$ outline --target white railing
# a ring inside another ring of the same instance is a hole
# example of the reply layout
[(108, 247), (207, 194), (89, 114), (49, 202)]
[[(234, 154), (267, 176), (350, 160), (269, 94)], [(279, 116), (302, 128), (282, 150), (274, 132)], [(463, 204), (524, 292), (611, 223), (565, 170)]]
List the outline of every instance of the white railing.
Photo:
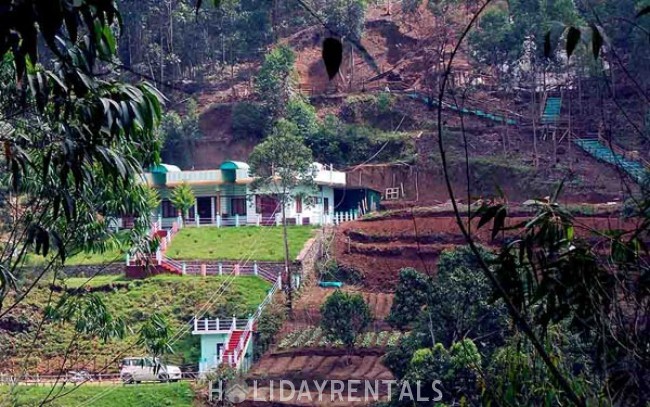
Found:
[(270, 290), (262, 303), (261, 302), (256, 311), (253, 315), (252, 318), (254, 321), (258, 319), (266, 306), (271, 302), (274, 295), (278, 289), (282, 289), (281, 288), (282, 275), (278, 275), (274, 284)]
[(322, 169), (316, 172), (314, 179), (314, 182), (345, 186), (346, 184), (346, 173), (341, 171), (336, 171), (330, 168), (331, 169)]
[(235, 330), (244, 330), (249, 320), (247, 319), (232, 317), (233, 318), (199, 318), (201, 319), (193, 318), (193, 324), (194, 326), (193, 333), (221, 333), (233, 331), (233, 325)]
[(237, 345), (233, 351), (235, 365), (234, 363), (234, 368), (239, 368), (242, 358), (242, 354), (245, 354), (247, 345), (251, 337), (254, 323), (254, 319), (250, 317), (246, 326), (241, 335)]
[(160, 263), (158, 264), (166, 264), (170, 266), (175, 269), (178, 273), (182, 274), (183, 272), (183, 267), (182, 263), (176, 260), (170, 258), (161, 253), (159, 259)]
[(192, 171), (170, 172), (166, 173), (166, 183), (179, 183), (186, 182), (190, 183), (195, 182), (222, 182), (221, 170), (201, 170), (199, 171)]

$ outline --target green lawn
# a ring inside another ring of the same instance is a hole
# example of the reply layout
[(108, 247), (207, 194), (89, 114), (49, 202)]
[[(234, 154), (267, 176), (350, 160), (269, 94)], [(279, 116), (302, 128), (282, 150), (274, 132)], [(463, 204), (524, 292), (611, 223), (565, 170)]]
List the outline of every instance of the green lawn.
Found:
[[(127, 280), (120, 276), (99, 276), (88, 282), (88, 278), (68, 278), (59, 283), (68, 287), (90, 286), (103, 288), (96, 292), (102, 299), (113, 316), (124, 318), (129, 331), (125, 339), (107, 342), (91, 339), (81, 339), (76, 342), (80, 355), (82, 360), (90, 361), (93, 357), (97, 357), (97, 366), (102, 366), (125, 350), (132, 357), (142, 354), (144, 350), (128, 347), (136, 340), (138, 330), (143, 320), (155, 312), (167, 317), (175, 334), (185, 328), (198, 309), (212, 299), (207, 315), (211, 316), (230, 317), (234, 315), (245, 317), (251, 314), (266, 296), (271, 284), (255, 276), (241, 276), (228, 281), (228, 277), (210, 276), (206, 277), (169, 275), (161, 275), (141, 280)], [(25, 324), (25, 328), (15, 332), (0, 330), (0, 360), (0, 372), (11, 359), (16, 363), (23, 363), (30, 349), (37, 349), (29, 358), (29, 371), (57, 368), (61, 357), (74, 335), (73, 327), (66, 325), (45, 324), (34, 347), (30, 346), (47, 304), (50, 292), (49, 283), (45, 281), (27, 297), (25, 302), (10, 312), (9, 317)], [(191, 335), (191, 330), (186, 330), (173, 345), (174, 354), (167, 357), (166, 362), (176, 364), (196, 363), (200, 352), (199, 337)], [(52, 300), (55, 304), (62, 293), (55, 292)], [(226, 291), (219, 292), (225, 282), (229, 282)]]
[[(86, 402), (88, 406), (97, 407), (151, 407), (155, 406), (186, 407), (193, 407), (194, 393), (188, 383), (171, 383), (169, 384), (116, 385), (95, 385), (91, 384), (83, 385), (72, 392), (46, 405), (54, 407), (76, 407)], [(52, 387), (26, 386), (17, 386), (13, 388), (13, 393), (8, 386), (0, 386), (0, 406), (13, 406), (28, 407), (37, 406), (48, 394)], [(74, 387), (67, 385), (61, 395)], [(59, 391), (60, 386), (56, 387), (54, 394)]]
[[(247, 259), (263, 261), (282, 261), (284, 257), (282, 227), (259, 227), (247, 226), (241, 227), (217, 228), (213, 227), (193, 228), (182, 229), (174, 238), (167, 251), (167, 256), (175, 259), (218, 260), (232, 260)], [(307, 240), (313, 236), (314, 228), (303, 226), (288, 227), (289, 252), (292, 259), (297, 257)]]

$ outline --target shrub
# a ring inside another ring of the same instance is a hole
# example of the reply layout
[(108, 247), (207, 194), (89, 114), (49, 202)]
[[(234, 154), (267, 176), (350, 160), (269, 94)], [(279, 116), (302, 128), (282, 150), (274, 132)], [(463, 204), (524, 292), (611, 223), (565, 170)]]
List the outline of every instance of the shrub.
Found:
[(405, 268), (400, 271), (398, 284), (390, 314), (387, 319), (388, 323), (397, 328), (401, 329), (416, 319), (419, 315), (422, 307), (426, 304), (427, 298), (431, 285), (431, 280), (426, 276), (418, 272), (412, 268)]
[(360, 294), (349, 294), (338, 290), (329, 296), (321, 308), (321, 316), (322, 314), (321, 327), (324, 334), (328, 339), (342, 342), (349, 350), (353, 346), (357, 337), (370, 323), (372, 319), (372, 315), (369, 307)]

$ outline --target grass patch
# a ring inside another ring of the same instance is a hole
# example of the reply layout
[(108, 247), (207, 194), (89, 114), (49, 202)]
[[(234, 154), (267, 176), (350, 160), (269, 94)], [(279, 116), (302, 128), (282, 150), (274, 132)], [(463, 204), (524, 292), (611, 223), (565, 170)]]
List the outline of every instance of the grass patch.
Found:
[[(126, 280), (119, 276), (99, 276), (87, 283), (87, 278), (69, 278), (58, 283), (70, 287), (78, 287), (82, 285), (105, 288), (94, 293), (102, 298), (112, 316), (123, 318), (128, 328), (127, 338), (106, 343), (92, 338), (82, 338), (76, 341), (76, 350), (79, 362), (89, 369), (103, 366), (123, 351), (129, 356), (143, 355), (143, 349), (129, 348), (136, 340), (139, 327), (152, 313), (158, 313), (168, 320), (175, 334), (188, 327), (188, 323), (197, 311), (211, 299), (215, 300), (208, 309), (207, 316), (218, 317), (249, 316), (266, 296), (271, 284), (255, 276), (241, 276), (230, 280), (227, 289), (219, 295), (220, 290), (229, 277), (210, 276), (204, 278), (196, 276), (161, 275), (142, 280)], [(27, 362), (29, 371), (42, 373), (48, 370), (55, 370), (60, 367), (61, 357), (74, 337), (73, 326), (45, 323), (41, 333), (33, 346), (34, 335), (41, 320), (50, 295), (49, 284), (43, 281), (20, 305), (10, 312), (8, 317), (22, 328), (15, 331), (0, 330), (0, 355), (4, 355), (0, 370), (4, 370), (11, 358), (19, 366), (24, 363), (30, 350), (35, 350)], [(200, 351), (199, 338), (190, 334), (192, 330), (186, 329), (173, 344), (174, 354), (167, 358), (168, 363), (180, 364), (197, 363)], [(62, 293), (53, 293), (52, 304), (56, 304)], [(73, 369), (68, 365), (64, 370)]]
[[(96, 407), (141, 407), (158, 406), (189, 407), (193, 406), (194, 393), (188, 383), (171, 383), (167, 384), (147, 384), (126, 386), (122, 385), (100, 386), (87, 384), (81, 386), (72, 392), (47, 404), (53, 407), (75, 407), (93, 400), (89, 405)], [(23, 406), (28, 407), (40, 405), (50, 391), (52, 387), (28, 386), (17, 386), (13, 388), (6, 386), (0, 386), (0, 405)], [(66, 392), (74, 387), (67, 385), (62, 393)], [(53, 394), (60, 390), (61, 386), (57, 386)]]
[[(79, 253), (66, 259), (65, 266), (104, 265), (114, 263), (124, 263), (126, 254), (126, 250), (118, 249), (111, 249), (102, 253), (84, 252)], [(39, 266), (47, 264), (51, 259), (49, 256), (45, 258), (39, 255), (33, 254), (28, 254), (24, 264), (27, 266)]]
[[(232, 260), (247, 259), (263, 261), (282, 261), (284, 257), (283, 234), (281, 227), (261, 227), (245, 226), (247, 227), (216, 228), (212, 227), (198, 228), (184, 228), (174, 238), (166, 253), (170, 257), (175, 259), (202, 260)], [(292, 259), (297, 257), (307, 240), (313, 236), (314, 229), (306, 226), (293, 226), (288, 228), (289, 253)]]

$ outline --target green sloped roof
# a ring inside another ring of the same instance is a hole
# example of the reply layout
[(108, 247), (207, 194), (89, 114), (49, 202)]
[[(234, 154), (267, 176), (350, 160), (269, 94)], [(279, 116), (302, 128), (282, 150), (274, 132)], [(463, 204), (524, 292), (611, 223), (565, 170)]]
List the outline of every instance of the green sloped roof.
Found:
[(150, 170), (153, 173), (160, 173), (177, 172), (181, 172), (180, 168), (174, 165), (166, 164), (157, 164), (159, 165), (152, 166)]
[(243, 162), (235, 161), (226, 161), (221, 164), (220, 169), (223, 170), (230, 170), (245, 169), (249, 169), (249, 165)]

